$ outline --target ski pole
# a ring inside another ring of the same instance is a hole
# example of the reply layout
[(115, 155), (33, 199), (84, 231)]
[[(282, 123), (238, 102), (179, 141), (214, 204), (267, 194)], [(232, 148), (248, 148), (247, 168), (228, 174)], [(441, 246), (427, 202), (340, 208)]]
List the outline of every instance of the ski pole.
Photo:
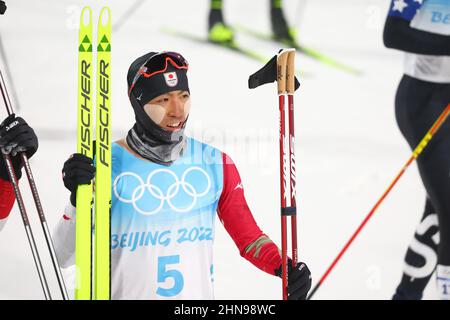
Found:
[(13, 100), (15, 102), (16, 110), (20, 111), (21, 110), (20, 106), (20, 102), (16, 91), (16, 87), (13, 82), (13, 79), (11, 75), (12, 74), (9, 65), (5, 49), (4, 48), (1, 33), (0, 36), (0, 57), (2, 57), (5, 74), (6, 78), (9, 79), (9, 85), (10, 87)]
[(325, 272), (313, 289), (307, 299), (311, 299), (324, 282), (350, 246), (386, 197), (390, 192), (407, 169), (414, 160), (418, 158), (418, 157), (426, 147), (435, 134), (446, 120), (450, 114), (450, 103), (444, 110), (436, 121), (415, 149), (409, 159), (376, 203), (351, 237)]
[[(28, 217), (27, 213), (18, 183), (18, 181), (13, 167), (11, 157), (7, 154), (2, 152), (5, 162), (9, 177), (12, 184), (17, 201), (19, 209), (25, 229), (27, 237), (32, 253), (33, 259), (35, 263), (39, 278), (44, 294), (46, 300), (51, 300), (51, 296), (42, 265), (39, 254)], [(0, 79), (1, 77), (0, 88), (6, 106), (6, 98), (4, 92), (4, 87), (3, 78), (0, 70)]]
[(286, 292), (287, 284), (287, 216), (285, 215), (287, 204), (287, 181), (286, 177), (287, 165), (287, 146), (285, 136), (286, 127), (285, 126), (285, 104), (286, 84), (286, 69), (288, 54), (288, 52), (283, 51), (277, 55), (277, 82), (279, 102), (280, 126), (279, 140), (280, 172), (280, 194), (281, 216), (281, 230), (282, 246), (281, 250), (282, 256), (282, 296), (283, 300), (287, 300), (287, 290)]
[(11, 158), (8, 154), (2, 154), (5, 160), (6, 166), (10, 179), (12, 183), (15, 195), (21, 215), (25, 229), (27, 237), (32, 253), (33, 259), (35, 263), (39, 278), (43, 291), (46, 300), (50, 300), (52, 299), (45, 275), (40, 258), (39, 254), (28, 217), (24, 204), (24, 202), (18, 185), (18, 181), (14, 171)]
[[(279, 100), (280, 122), (280, 183), (282, 240), (282, 268), (283, 300), (287, 300), (288, 296), (287, 291), (288, 279), (287, 270), (288, 272), (287, 241), (287, 216), (291, 217), (292, 264), (294, 267), (297, 262), (297, 243), (296, 198), (295, 150), (294, 145), (295, 136), (294, 129), (294, 105), (295, 79), (295, 49), (285, 49), (280, 52), (277, 57), (277, 80)], [(285, 98), (286, 94), (288, 99), (288, 119), (289, 143), (286, 139), (286, 117)], [(289, 169), (290, 190), (287, 187), (287, 179), (286, 174)], [(290, 205), (287, 204), (288, 190), (290, 194)]]
[[(279, 100), (280, 128), (279, 146), (280, 168), (280, 203), (282, 246), (281, 250), (282, 262), (281, 270), (282, 284), (282, 296), (285, 301), (288, 297), (287, 290), (288, 279), (287, 234), (287, 217), (291, 216), (292, 262), (294, 266), (298, 261), (297, 244), (296, 191), (295, 151), (294, 144), (295, 139), (294, 128), (294, 92), (299, 88), (300, 84), (295, 76), (295, 49), (283, 49), (260, 69), (249, 77), (248, 84), (249, 88), (253, 89), (265, 84), (277, 81), (278, 96)], [(285, 100), (286, 94), (289, 108), (288, 114), (289, 120), (289, 143), (286, 138), (286, 113)], [(289, 169), (290, 188), (288, 188), (287, 179), (287, 173)], [(288, 206), (288, 193), (290, 191), (290, 203)]]
[(298, 263), (297, 240), (297, 222), (296, 199), (296, 182), (295, 149), (295, 137), (294, 114), (294, 103), (295, 81), (295, 50), (289, 53), (287, 62), (286, 75), (286, 87), (288, 96), (289, 128), (289, 139), (290, 161), (290, 184), (291, 206), (292, 210), (291, 215), (291, 231), (292, 253), (292, 265), (294, 266)]
[[(277, 79), (279, 99), (280, 119), (280, 177), (281, 203), (282, 247), (282, 268), (283, 290), (283, 299), (287, 300), (288, 296), (286, 290), (288, 282), (287, 269), (288, 271), (287, 246), (287, 217), (291, 216), (292, 265), (295, 266), (297, 262), (297, 237), (296, 214), (296, 187), (295, 164), (295, 153), (294, 142), (295, 138), (294, 127), (294, 102), (295, 80), (294, 76), (295, 68), (295, 49), (288, 49), (281, 52), (277, 58)], [(286, 130), (285, 126), (286, 120), (285, 95), (287, 95), (288, 101), (288, 120), (289, 142), (286, 141)], [(290, 196), (290, 206), (287, 205), (287, 179), (286, 174), (289, 166)], [(289, 153), (286, 151), (289, 147)]]
[[(47, 246), (49, 250), (56, 275), (63, 299), (67, 300), (68, 296), (55, 251), (42, 206), (40, 200), (35, 181), (33, 177), (28, 158), (24, 152), (20, 153), (20, 154), (26, 173), (35, 204), (43, 230)], [(48, 287), (46, 283), (36, 246), (31, 232), (31, 228), (29, 224), (24, 205), (12, 165), (11, 160), (8, 155), (5, 158), (7, 165), (12, 167), (8, 169), (13, 184), (23, 219), (28, 234), (27, 224), (29, 229), (32, 247), (33, 254), (36, 254), (38, 264), (38, 271), (42, 276), (43, 282), (45, 283), (45, 287), (44, 291), (48, 291)], [(12, 115), (13, 111), (12, 107), (6, 87), (3, 75), (0, 70), (0, 87), (3, 99), (8, 115)], [(49, 291), (46, 295), (51, 299)]]

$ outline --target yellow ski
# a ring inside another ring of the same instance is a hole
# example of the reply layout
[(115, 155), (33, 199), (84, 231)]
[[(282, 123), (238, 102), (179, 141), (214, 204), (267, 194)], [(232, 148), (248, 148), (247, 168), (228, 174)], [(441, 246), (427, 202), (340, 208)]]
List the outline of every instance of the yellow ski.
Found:
[(95, 230), (94, 235), (95, 239), (94, 282), (94, 299), (99, 300), (110, 300), (110, 257), (111, 253), (110, 244), (110, 236), (111, 232), (110, 225), (111, 189), (111, 76), (111, 48), (110, 44), (111, 36), (111, 12), (108, 7), (104, 7), (101, 11), (98, 24), (97, 67), (96, 127), (96, 172), (95, 179), (96, 183), (95, 192)]
[[(92, 11), (90, 7), (85, 7), (82, 11), (80, 21), (78, 56), (78, 118), (77, 141), (77, 152), (93, 158), (93, 116), (92, 112), (93, 86), (92, 22)], [(92, 184), (79, 186), (77, 190), (76, 213), (76, 278), (75, 299), (80, 300), (90, 300), (92, 297), (91, 291), (92, 279), (92, 195), (93, 189)]]

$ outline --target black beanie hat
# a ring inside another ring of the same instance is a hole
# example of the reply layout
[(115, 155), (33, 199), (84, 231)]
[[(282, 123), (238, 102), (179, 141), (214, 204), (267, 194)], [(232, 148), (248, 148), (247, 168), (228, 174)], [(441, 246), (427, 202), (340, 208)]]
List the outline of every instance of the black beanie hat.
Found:
[[(178, 90), (189, 91), (189, 88), (187, 74), (187, 70), (175, 68), (171, 63), (168, 63), (167, 70), (163, 73), (159, 73), (147, 78), (142, 75), (138, 76), (140, 68), (152, 57), (158, 54), (164, 55), (164, 53), (150, 52), (136, 59), (131, 65), (128, 71), (127, 78), (128, 88), (130, 99), (133, 95), (137, 102), (142, 107), (151, 100), (159, 95)], [(135, 82), (133, 88), (131, 88), (134, 80)], [(155, 70), (149, 70), (149, 72), (153, 72)], [(185, 60), (180, 54), (181, 59)], [(135, 80), (138, 77), (137, 82)]]

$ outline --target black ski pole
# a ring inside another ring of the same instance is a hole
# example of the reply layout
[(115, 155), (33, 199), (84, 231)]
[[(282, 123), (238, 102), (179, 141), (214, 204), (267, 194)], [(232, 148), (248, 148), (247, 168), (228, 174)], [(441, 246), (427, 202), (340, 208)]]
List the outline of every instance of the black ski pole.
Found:
[[(42, 265), (29, 221), (28, 217), (21, 194), (20, 189), (18, 185), (18, 181), (13, 168), (12, 161), (9, 155), (2, 152), (3, 158), (4, 158), (9, 177), (10, 177), (21, 215), (33, 257), (46, 300), (52, 299), (50, 293)], [(5, 105), (8, 109), (8, 105), (6, 101), (6, 88), (4, 84), (3, 77), (0, 70), (0, 79), (1, 77), (0, 87)], [(4, 14), (6, 7), (5, 3), (2, 1), (0, 1), (0, 14)]]
[(14, 191), (23, 222), (27, 236), (31, 249), (34, 261), (35, 262), (39, 277), (43, 289), (44, 295), (46, 300), (51, 300), (51, 296), (42, 265), (32, 231), (24, 204), (22, 196), (18, 185), (18, 181), (14, 171), (11, 159), (9, 155), (3, 153), (3, 155), (6, 165), (7, 170), (11, 181), (13, 185)]
[(3, 40), (1, 34), (0, 35), (0, 56), (2, 57), (5, 74), (6, 78), (9, 79), (9, 84), (11, 91), (12, 97), (15, 104), (16, 108), (17, 111), (21, 110), (20, 103), (17, 93), (15, 89), (16, 88), (13, 82), (12, 83), (12, 78), (7, 57), (6, 52), (3, 45)]
[[(8, 78), (11, 78), (11, 74), (9, 70), (9, 66), (8, 64), (6, 55), (3, 46), (2, 41), (0, 36), (0, 54), (3, 58), (4, 62), (5, 70)], [(17, 107), (17, 109), (20, 109), (20, 105), (19, 105), (16, 92), (14, 87), (12, 84), (12, 92), (13, 98), (16, 103)], [(7, 7), (4, 1), (0, 1), (0, 13), (2, 16), (5, 12), (7, 8)]]
[[(51, 237), (40, 200), (35, 181), (33, 177), (30, 165), (26, 155), (23, 151), (20, 155), (26, 172), (30, 187), (43, 230), (46, 241), (51, 257), (63, 299), (67, 300), (68, 296), (58, 261), (56, 255)], [(15, 174), (12, 165), (9, 155), (4, 155), (10, 177), (13, 185), (27, 233), (28, 236), (28, 229), (30, 234), (28, 237), (32, 248), (32, 249), (35, 260), (44, 290), (47, 299), (51, 298), (42, 268), (42, 267), (29, 223), (26, 211)], [(13, 113), (12, 107), (1, 70), (0, 71), (0, 88), (5, 106), (9, 116)]]
[[(68, 301), (68, 296), (64, 281), (49, 230), (40, 200), (36, 185), (27, 156), (22, 151), (21, 156), (35, 204), (41, 223), (46, 241), (48, 247), (63, 299)], [(28, 238), (33, 254), (34, 259), (37, 266), (39, 275), (46, 299), (51, 299), (50, 294), (41, 263), (37, 249), (31, 229), (26, 211), (12, 164), (9, 155), (4, 155), (5, 161), (7, 165), (10, 178), (13, 184), (13, 186), (27, 234)], [(5, 106), (9, 115), (13, 114), (13, 110), (4, 79), (0, 69), (0, 88)], [(4, 1), (0, 1), (0, 14), (4, 14), (7, 8)], [(3, 46), (1, 46), (2, 52), (5, 59), (6, 59), (3, 50)]]

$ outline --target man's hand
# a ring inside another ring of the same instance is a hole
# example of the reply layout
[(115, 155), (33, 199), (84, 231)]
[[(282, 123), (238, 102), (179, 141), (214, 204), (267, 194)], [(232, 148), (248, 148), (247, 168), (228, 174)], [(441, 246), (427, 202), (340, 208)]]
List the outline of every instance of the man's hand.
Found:
[[(38, 139), (33, 129), (27, 124), (25, 120), (12, 114), (0, 124), (0, 149), (2, 153), (10, 155), (17, 178), (20, 180), (22, 163), (19, 153), (24, 152), (29, 159), (35, 154), (38, 148)], [(5, 180), (9, 180), (4, 161), (0, 161), (0, 177)]]
[(7, 8), (7, 7), (4, 1), (0, 1), (0, 14), (3, 15)]
[(70, 200), (72, 205), (76, 207), (76, 191), (78, 186), (84, 184), (89, 184), (94, 179), (95, 173), (95, 169), (93, 165), (93, 160), (83, 154), (75, 153), (65, 162), (63, 167), (62, 172), (63, 181), (65, 186), (71, 193)]
[[(292, 260), (289, 258), (288, 265), (288, 285), (287, 289), (288, 293), (288, 300), (306, 300), (307, 295), (311, 287), (312, 283), (311, 277), (311, 273), (306, 264), (302, 262), (297, 263), (293, 268), (292, 264)], [(281, 277), (281, 266), (274, 272), (277, 276)]]

